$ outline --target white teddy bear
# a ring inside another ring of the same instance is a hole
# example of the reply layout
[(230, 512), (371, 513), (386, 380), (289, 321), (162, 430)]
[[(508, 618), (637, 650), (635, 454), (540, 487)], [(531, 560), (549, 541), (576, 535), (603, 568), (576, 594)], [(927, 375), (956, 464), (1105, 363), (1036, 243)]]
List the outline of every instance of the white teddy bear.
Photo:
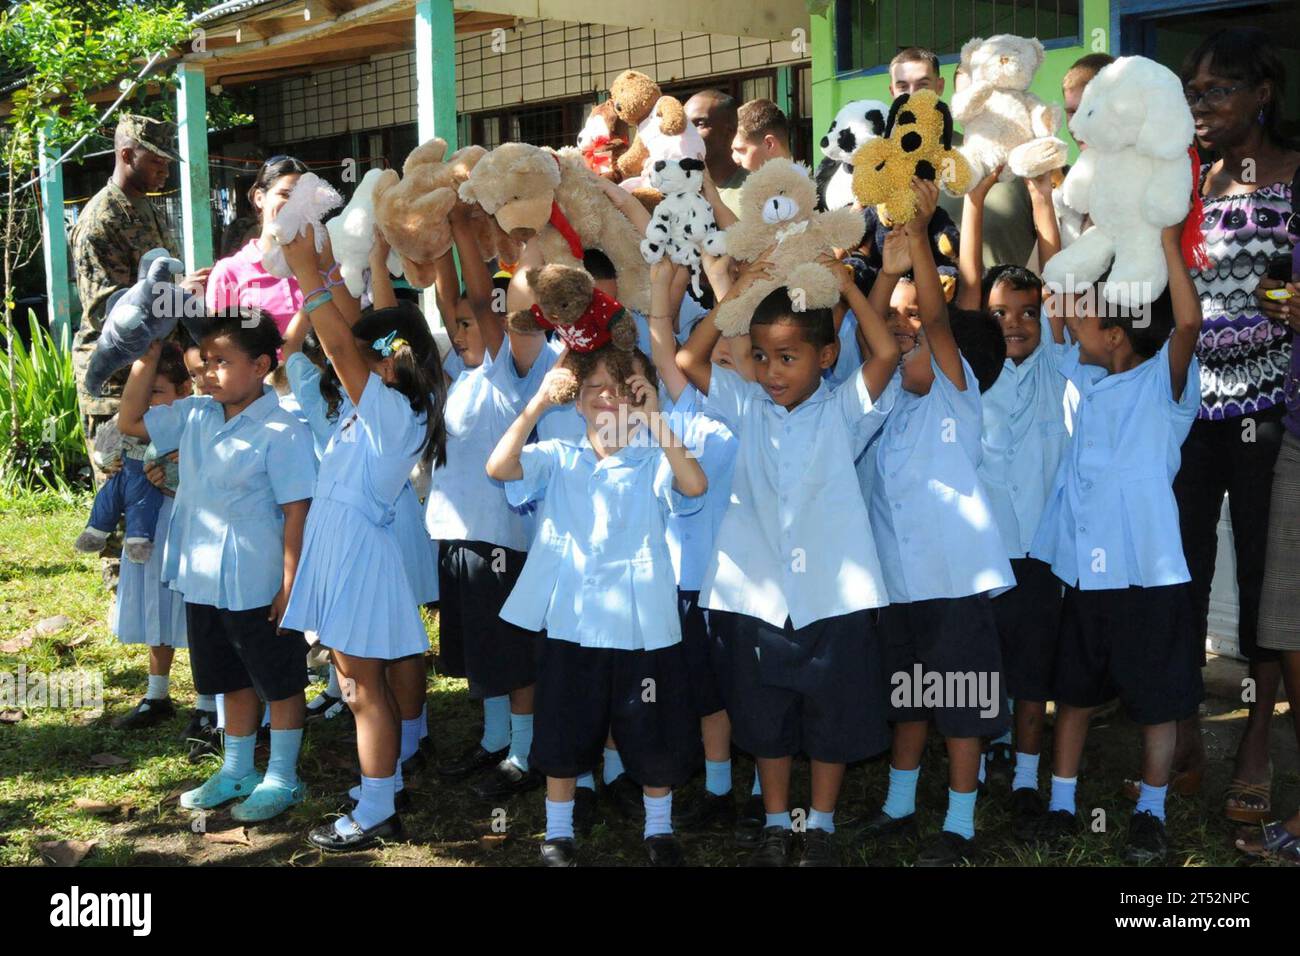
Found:
[[(384, 174), (382, 169), (371, 169), (363, 176), (352, 197), (339, 215), (329, 220), (326, 225), (335, 259), (340, 265), (340, 274), (350, 294), (359, 300), (367, 289), (366, 272), (369, 267), (369, 257), (375, 241), (376, 224), (373, 195), (376, 181)], [(390, 274), (401, 276), (403, 270), (400, 256), (390, 248), (387, 263)]]
[(667, 255), (673, 262), (690, 267), (692, 287), (696, 295), (700, 295), (701, 252), (719, 256), (724, 250), (722, 234), (717, 227), (712, 207), (702, 193), (704, 164), (701, 159), (655, 160), (649, 175), (650, 185), (664, 196), (655, 209), (641, 244), (641, 251), (647, 263), (653, 264)]
[(866, 142), (884, 135), (890, 107), (881, 101), (871, 100), (855, 100), (841, 107), (820, 143), (823, 159), (817, 168), (816, 179), (821, 209), (832, 210), (852, 205), (855, 200), (852, 190), (853, 156), (857, 149)]
[(959, 69), (969, 77), (969, 85), (952, 96), (952, 116), (964, 126), (962, 152), (972, 167), (977, 182), (1001, 165), (1005, 167), (998, 180), (1005, 183), (1016, 177), (1032, 178), (1065, 165), (1069, 153), (1066, 144), (1055, 135), (1063, 120), (1063, 108), (1045, 103), (1027, 90), (1045, 55), (1043, 45), (1036, 39), (1004, 34), (985, 39), (973, 38), (962, 47)]
[(1104, 68), (1088, 83), (1071, 124), (1071, 131), (1089, 144), (1061, 186), (1062, 200), (1074, 212), (1091, 217), (1092, 225), (1044, 266), (1043, 279), (1066, 291), (1096, 281), (1110, 268), (1104, 292), (1106, 300), (1129, 310), (1150, 302), (1164, 291), (1169, 277), (1161, 244), (1161, 230), (1182, 221), (1189, 213), (1192, 191), (1192, 163), (1189, 153), (1195, 126), (1178, 77), (1167, 68), (1145, 57), (1122, 57)]
[(284, 257), (283, 246), (306, 232), (309, 225), (313, 225), (315, 246), (318, 253), (324, 248), (326, 229), (319, 228), (325, 215), (343, 204), (342, 196), (330, 184), (309, 172), (302, 174), (284, 205), (277, 214), (269, 230), (270, 248), (263, 248), (262, 265), (269, 274), (287, 279), (292, 273)]

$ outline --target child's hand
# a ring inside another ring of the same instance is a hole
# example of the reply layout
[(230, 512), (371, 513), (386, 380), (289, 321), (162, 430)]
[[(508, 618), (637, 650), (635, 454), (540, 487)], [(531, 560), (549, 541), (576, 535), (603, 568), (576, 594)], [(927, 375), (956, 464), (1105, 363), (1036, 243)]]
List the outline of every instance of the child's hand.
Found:
[(772, 281), (775, 277), (771, 270), (775, 267), (769, 257), (775, 249), (774, 245), (765, 250), (756, 260), (742, 264), (739, 274), (724, 297), (723, 301), (733, 300), (742, 297), (754, 283), (761, 281)]
[(658, 414), (660, 408), (657, 389), (652, 386), (646, 377), (640, 374), (633, 374), (626, 379), (632, 395), (638, 414), (643, 416), (648, 424), (651, 416)]
[(1024, 179), (1031, 198), (1045, 200), (1050, 203), (1053, 190), (1053, 180), (1057, 170), (1050, 170), (1038, 176)]
[(818, 257), (818, 262), (832, 271), (836, 278), (839, 291), (842, 296), (847, 294), (855, 285), (854, 280), (854, 271), (852, 265), (842, 259), (828, 253), (824, 253)]
[(284, 629), (279, 626), (287, 606), (289, 595), (289, 591), (283, 584), (270, 604), (267, 620), (276, 624), (276, 634), (285, 634)]
[(387, 260), (391, 247), (379, 229), (375, 227), (374, 236), (374, 241), (370, 250), (369, 263), (372, 272), (387, 268)]
[(913, 176), (912, 187), (916, 195), (916, 211), (913, 217), (903, 228), (912, 239), (926, 236), (928, 224), (938, 205), (939, 191), (937, 184), (930, 180), (924, 180)]
[(974, 186), (967, 194), (975, 205), (982, 206), (989, 191), (996, 182), (1004, 169), (1004, 165), (999, 165), (989, 174)]
[(652, 288), (664, 291), (670, 290), (675, 274), (680, 267), (666, 256), (650, 266), (650, 277)]
[(882, 260), (882, 273), (897, 277), (905, 275), (911, 270), (912, 266), (907, 234), (900, 227), (895, 227), (886, 234), (881, 250)]

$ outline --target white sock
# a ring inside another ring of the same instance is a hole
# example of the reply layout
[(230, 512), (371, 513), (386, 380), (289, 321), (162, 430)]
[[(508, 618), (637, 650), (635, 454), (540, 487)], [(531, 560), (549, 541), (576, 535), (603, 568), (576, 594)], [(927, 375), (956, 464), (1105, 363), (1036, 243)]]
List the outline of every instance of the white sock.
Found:
[(195, 709), (211, 713), (216, 711), (216, 704), (215, 695), (201, 695), (196, 695)]
[(426, 701), (421, 710), (419, 717), (419, 739), (422, 741), (428, 737), (428, 706)]
[(168, 698), (169, 694), (169, 675), (161, 675), (149, 674), (148, 677), (146, 694), (145, 696), (147, 700), (158, 701)]

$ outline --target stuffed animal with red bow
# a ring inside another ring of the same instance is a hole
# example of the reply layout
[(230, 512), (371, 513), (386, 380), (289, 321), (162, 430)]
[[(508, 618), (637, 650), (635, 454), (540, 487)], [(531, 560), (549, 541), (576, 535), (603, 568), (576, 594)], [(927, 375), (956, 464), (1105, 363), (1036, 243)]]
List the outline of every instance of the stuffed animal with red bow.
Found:
[(578, 137), (577, 145), (588, 167), (597, 175), (615, 182), (621, 181), (622, 176), (618, 168), (618, 159), (629, 150), (630, 134), (628, 124), (617, 116), (613, 101), (608, 99), (593, 106), (585, 124)]

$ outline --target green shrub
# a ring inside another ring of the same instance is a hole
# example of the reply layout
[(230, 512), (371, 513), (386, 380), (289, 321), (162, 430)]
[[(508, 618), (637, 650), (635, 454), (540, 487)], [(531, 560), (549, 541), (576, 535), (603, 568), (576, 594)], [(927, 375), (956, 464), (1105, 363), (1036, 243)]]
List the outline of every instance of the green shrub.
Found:
[[(89, 463), (79, 414), (75, 379), (67, 328), (63, 329), (58, 343), (38, 322), (35, 314), (29, 310), (30, 348), (16, 334), (0, 360), (0, 489), (9, 494), (43, 489), (66, 495), (88, 483), (84, 468)], [(12, 365), (14, 384), (10, 391), (10, 366)], [(12, 426), (15, 418), (18, 424), (16, 440)]]

